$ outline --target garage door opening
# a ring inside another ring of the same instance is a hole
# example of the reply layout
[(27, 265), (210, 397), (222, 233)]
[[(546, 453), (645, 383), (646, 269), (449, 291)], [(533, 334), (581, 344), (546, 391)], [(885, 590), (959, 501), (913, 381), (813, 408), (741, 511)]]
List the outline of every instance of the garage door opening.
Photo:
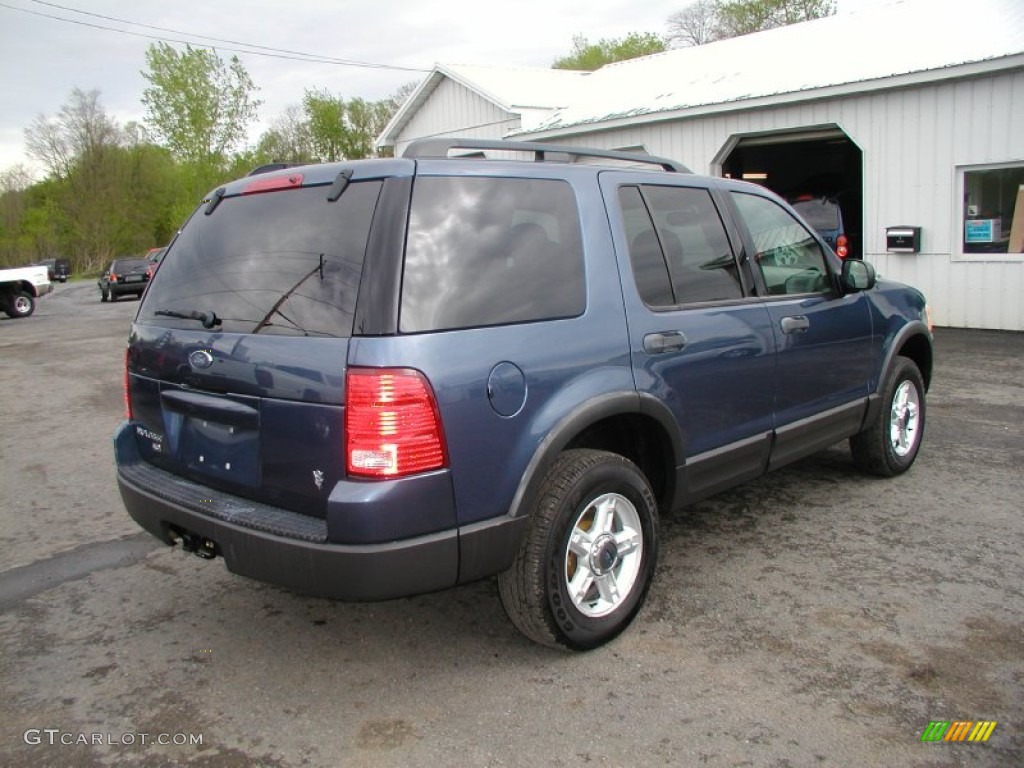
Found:
[[(863, 258), (863, 190), (862, 153), (859, 147), (839, 128), (795, 133), (788, 133), (738, 138), (721, 160), (722, 175), (732, 178), (745, 179), (766, 186), (791, 202), (805, 200), (802, 213), (810, 221), (814, 216), (814, 209), (823, 212), (819, 220), (810, 222), (827, 239), (835, 240), (835, 224), (840, 224), (847, 238), (850, 257)], [(811, 207), (810, 200), (828, 201), (821, 206)], [(841, 222), (834, 222), (836, 207), (841, 215)]]

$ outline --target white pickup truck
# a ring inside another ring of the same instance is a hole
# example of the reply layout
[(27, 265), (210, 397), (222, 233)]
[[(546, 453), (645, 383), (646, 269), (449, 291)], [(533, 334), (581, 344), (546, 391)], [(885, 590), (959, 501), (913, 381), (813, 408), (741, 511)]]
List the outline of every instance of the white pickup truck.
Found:
[(0, 269), (0, 309), (12, 318), (28, 317), (34, 312), (36, 299), (52, 291), (53, 286), (49, 280), (47, 266), (31, 266), (11, 269)]

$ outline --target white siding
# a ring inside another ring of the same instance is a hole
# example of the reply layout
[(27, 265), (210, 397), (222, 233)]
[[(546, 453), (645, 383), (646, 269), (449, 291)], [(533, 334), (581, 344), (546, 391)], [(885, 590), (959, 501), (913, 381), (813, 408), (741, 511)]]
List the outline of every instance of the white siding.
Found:
[[(963, 257), (961, 250), (962, 203), (957, 168), (966, 165), (1024, 161), (1024, 72), (1018, 70), (964, 79), (783, 106), (640, 124), (601, 132), (596, 125), (582, 134), (580, 125), (565, 131), (565, 141), (598, 148), (644, 146), (649, 152), (680, 160), (699, 173), (715, 172), (714, 161), (731, 137), (836, 124), (863, 150), (865, 258), (873, 262), (881, 274), (916, 285), (928, 295), (936, 325), (1024, 330), (1024, 256)], [(888, 254), (885, 250), (885, 228), (894, 225), (922, 226), (921, 254)], [(546, 140), (559, 141), (546, 132)]]
[(492, 102), (446, 77), (404, 128), (396, 141), (395, 156), (401, 156), (410, 141), (417, 138), (455, 136), (464, 138), (499, 139), (510, 131), (518, 128), (520, 124), (519, 116), (506, 111)]

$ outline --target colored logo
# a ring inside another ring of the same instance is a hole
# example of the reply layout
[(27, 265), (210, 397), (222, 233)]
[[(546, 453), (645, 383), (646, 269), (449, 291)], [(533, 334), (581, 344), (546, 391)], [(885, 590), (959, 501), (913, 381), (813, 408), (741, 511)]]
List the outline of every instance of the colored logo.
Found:
[(995, 721), (930, 721), (921, 736), (921, 742), (937, 742), (941, 741), (952, 742), (987, 742), (998, 723)]

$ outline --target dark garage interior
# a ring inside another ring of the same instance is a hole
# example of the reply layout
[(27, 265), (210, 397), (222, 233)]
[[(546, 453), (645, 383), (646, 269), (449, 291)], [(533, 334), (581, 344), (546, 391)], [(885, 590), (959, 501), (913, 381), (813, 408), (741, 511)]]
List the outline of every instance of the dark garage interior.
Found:
[(722, 172), (726, 177), (747, 179), (768, 187), (788, 200), (806, 196), (831, 198), (836, 200), (842, 213), (844, 229), (849, 240), (851, 257), (862, 258), (863, 192), (862, 153), (859, 147), (839, 130), (809, 134), (782, 134), (770, 136), (748, 137), (741, 139), (723, 162)]

